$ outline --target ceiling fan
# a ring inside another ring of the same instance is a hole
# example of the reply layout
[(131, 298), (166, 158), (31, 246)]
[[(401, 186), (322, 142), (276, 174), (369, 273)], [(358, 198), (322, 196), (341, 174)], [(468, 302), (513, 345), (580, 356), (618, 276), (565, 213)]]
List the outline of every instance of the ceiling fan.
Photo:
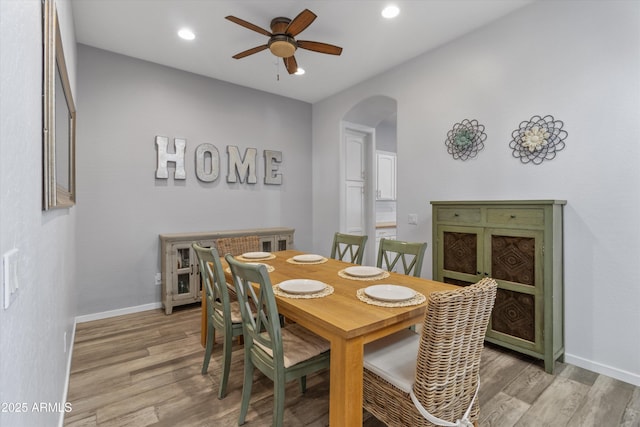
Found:
[(233, 56), (233, 58), (238, 59), (269, 49), (272, 54), (283, 59), (286, 68), (289, 74), (293, 74), (297, 71), (298, 67), (294, 54), (297, 48), (300, 48), (321, 53), (335, 55), (340, 55), (343, 48), (333, 45), (319, 42), (302, 40), (296, 40), (295, 37), (304, 30), (316, 19), (317, 15), (306, 8), (292, 20), (285, 17), (277, 17), (272, 20), (270, 26), (271, 32), (239, 18), (232, 16), (226, 16), (226, 19), (244, 27), (269, 37), (267, 44), (248, 49)]

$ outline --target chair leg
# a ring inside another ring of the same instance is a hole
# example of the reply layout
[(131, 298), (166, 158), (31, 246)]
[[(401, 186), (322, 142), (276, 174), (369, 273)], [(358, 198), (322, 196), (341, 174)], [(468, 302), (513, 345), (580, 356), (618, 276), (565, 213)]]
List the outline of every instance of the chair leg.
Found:
[(201, 372), (203, 375), (207, 373), (210, 360), (215, 339), (215, 330), (212, 324), (209, 322), (206, 341), (206, 348), (205, 353), (202, 370)]
[(306, 375), (299, 378), (299, 386), (301, 394), (304, 394), (306, 391)]
[(233, 339), (231, 331), (225, 331), (225, 334), (223, 344), (222, 367), (222, 371), (220, 385), (218, 395), (218, 399), (222, 399), (226, 394), (226, 389), (228, 381), (229, 374), (231, 361), (232, 343)]
[(280, 378), (276, 375), (274, 378), (274, 407), (273, 422), (273, 426), (283, 426), (284, 410), (284, 399), (285, 401), (284, 392), (285, 385), (284, 382), (284, 378)]
[(245, 354), (244, 367), (244, 377), (242, 393), (242, 399), (239, 418), (238, 425), (244, 425), (248, 408), (251, 392), (253, 381), (253, 365), (249, 357)]

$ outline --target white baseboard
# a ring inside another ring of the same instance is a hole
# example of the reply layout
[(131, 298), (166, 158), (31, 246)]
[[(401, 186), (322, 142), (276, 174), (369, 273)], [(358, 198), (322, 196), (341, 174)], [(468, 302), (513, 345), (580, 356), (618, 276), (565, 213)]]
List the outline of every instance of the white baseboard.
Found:
[(566, 363), (580, 367), (596, 373), (604, 375), (636, 386), (640, 386), (640, 374), (630, 372), (596, 362), (577, 356), (565, 353), (564, 361)]
[(129, 314), (162, 308), (162, 303), (158, 302), (157, 303), (153, 303), (119, 309), (103, 312), (85, 315), (77, 316), (76, 319), (76, 323), (82, 323), (90, 321), (97, 320)]
[[(65, 382), (63, 391), (63, 395), (61, 401), (65, 408), (67, 403), (68, 391), (70, 376), (70, 372), (72, 360), (73, 351), (75, 339), (76, 327), (77, 321), (74, 321), (70, 339), (67, 343), (68, 347), (68, 356), (67, 360)], [(63, 427), (64, 425), (65, 412), (61, 410), (58, 425), (58, 427)]]

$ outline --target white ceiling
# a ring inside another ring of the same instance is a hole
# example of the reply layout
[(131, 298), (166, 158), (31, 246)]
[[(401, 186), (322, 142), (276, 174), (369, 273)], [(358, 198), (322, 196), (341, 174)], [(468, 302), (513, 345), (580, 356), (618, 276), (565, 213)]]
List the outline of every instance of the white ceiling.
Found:
[[(528, 0), (395, 0), (402, 12), (393, 20), (382, 19), (380, 12), (390, 1), (362, 0), (72, 0), (72, 4), (77, 42), (206, 76), (312, 103), (334, 94), (485, 25), (534, 1)], [(296, 38), (303, 40), (312, 40), (341, 46), (344, 50), (341, 57), (298, 49), (295, 55), (299, 66), (307, 70), (304, 76), (289, 75), (280, 60), (266, 50), (239, 60), (231, 58), (235, 54), (267, 42), (267, 37), (224, 19), (229, 14), (268, 30), (271, 19), (278, 16), (293, 18), (306, 7), (319, 17)], [(189, 27), (196, 35), (196, 39), (190, 42), (178, 38), (176, 32), (183, 27)]]

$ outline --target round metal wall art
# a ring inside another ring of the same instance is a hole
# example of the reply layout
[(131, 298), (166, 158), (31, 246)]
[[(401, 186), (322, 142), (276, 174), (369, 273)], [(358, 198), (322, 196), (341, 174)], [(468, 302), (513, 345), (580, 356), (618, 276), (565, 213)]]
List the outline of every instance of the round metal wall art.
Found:
[(509, 145), (513, 152), (513, 156), (525, 164), (530, 162), (537, 165), (541, 164), (545, 160), (550, 160), (556, 157), (557, 152), (565, 148), (565, 140), (568, 135), (566, 131), (562, 130), (564, 123), (559, 120), (554, 120), (554, 116), (548, 115), (544, 117), (534, 116), (528, 121), (524, 121), (520, 123), (519, 128), (512, 132), (512, 139)]
[(466, 119), (459, 123), (455, 124), (453, 128), (447, 133), (447, 138), (445, 142), (448, 153), (452, 155), (455, 160), (465, 160), (476, 157), (479, 151), (484, 148), (484, 142), (488, 136), (484, 132), (484, 125), (479, 124), (477, 120), (470, 120)]

